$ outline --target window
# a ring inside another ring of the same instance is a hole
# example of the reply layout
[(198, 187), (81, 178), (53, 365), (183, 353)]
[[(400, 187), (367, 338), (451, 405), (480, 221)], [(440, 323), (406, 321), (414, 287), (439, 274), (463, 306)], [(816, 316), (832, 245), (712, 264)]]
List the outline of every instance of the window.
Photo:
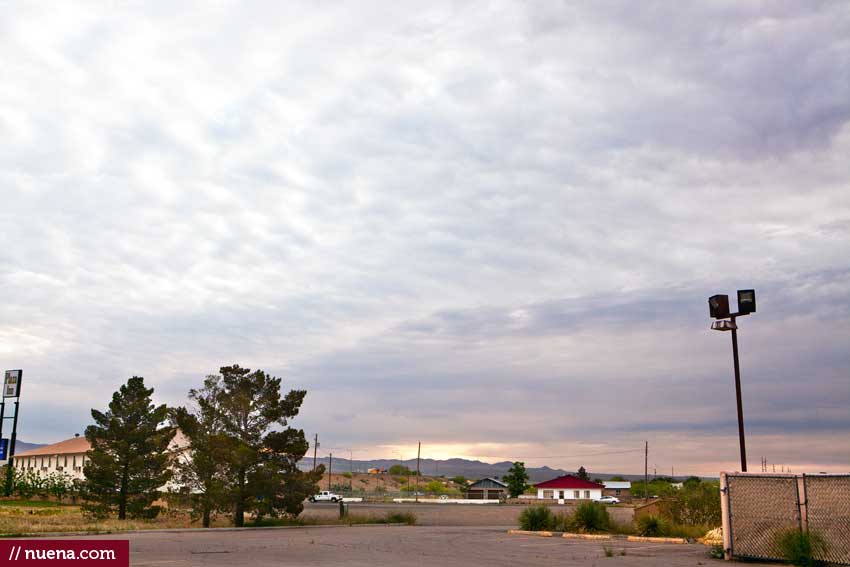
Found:
[(618, 496), (622, 495), (621, 494), (621, 489), (616, 489), (615, 491), (615, 495)]
[(550, 499), (554, 497), (553, 495), (553, 491), (551, 490), (543, 490), (543, 498), (546, 499)]
[(579, 499), (580, 497), (580, 491), (576, 490), (574, 492), (574, 499)]
[(584, 493), (584, 498), (586, 499), (590, 499), (590, 492), (589, 490), (585, 490)]

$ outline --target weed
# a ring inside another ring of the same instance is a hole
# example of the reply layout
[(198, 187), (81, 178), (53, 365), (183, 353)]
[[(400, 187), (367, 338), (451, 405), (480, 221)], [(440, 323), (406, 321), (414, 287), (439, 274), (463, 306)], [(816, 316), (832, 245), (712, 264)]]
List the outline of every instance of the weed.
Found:
[(710, 557), (714, 559), (724, 559), (725, 555), (724, 550), (722, 545), (712, 545), (708, 553)]
[(608, 530), (610, 526), (610, 520), (606, 508), (601, 504), (594, 502), (586, 502), (579, 505), (575, 511), (571, 521), (572, 527), (582, 532), (603, 532)]
[(606, 557), (613, 557), (614, 555), (614, 551), (613, 547), (607, 546), (603, 546), (604, 553)]
[(827, 564), (823, 561), (816, 559), (814, 555), (823, 555), (826, 550), (826, 543), (820, 535), (814, 532), (802, 532), (795, 528), (791, 528), (778, 534), (776, 544), (781, 556), (790, 563), (798, 567), (814, 567)]
[(555, 528), (558, 520), (548, 507), (542, 505), (527, 508), (522, 511), (519, 517), (519, 524), (521, 529), (529, 531), (537, 531), (550, 530)]
[(666, 521), (659, 516), (651, 515), (641, 516), (637, 521), (637, 529), (638, 535), (646, 537), (658, 537), (668, 535), (670, 531)]

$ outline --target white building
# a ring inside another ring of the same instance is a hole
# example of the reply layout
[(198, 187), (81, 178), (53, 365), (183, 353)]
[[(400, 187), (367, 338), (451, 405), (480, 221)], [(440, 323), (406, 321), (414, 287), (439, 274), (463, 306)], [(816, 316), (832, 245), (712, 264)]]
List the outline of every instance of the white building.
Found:
[[(32, 471), (40, 475), (46, 476), (55, 473), (63, 474), (73, 479), (84, 480), (83, 466), (89, 461), (85, 454), (92, 448), (90, 444), (84, 437), (78, 435), (73, 438), (18, 454), (14, 455), (14, 466), (17, 471)], [(188, 439), (178, 430), (169, 447), (169, 452), (180, 452), (189, 446)]]
[(84, 480), (83, 467), (87, 460), (85, 454), (90, 449), (90, 445), (84, 437), (76, 436), (70, 439), (14, 455), (14, 466), (17, 471), (32, 471), (44, 476), (56, 473), (63, 474), (74, 479)]
[(570, 475), (565, 475), (560, 477), (534, 485), (538, 492), (537, 498), (543, 500), (556, 500), (562, 503), (568, 500), (597, 500), (602, 497), (603, 485), (589, 481)]

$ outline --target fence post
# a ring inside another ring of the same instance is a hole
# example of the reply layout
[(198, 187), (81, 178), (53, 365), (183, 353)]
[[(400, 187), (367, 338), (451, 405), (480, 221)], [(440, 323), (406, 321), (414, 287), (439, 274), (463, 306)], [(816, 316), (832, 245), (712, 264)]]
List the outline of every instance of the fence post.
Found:
[(723, 551), (725, 560), (732, 560), (732, 540), (730, 514), (729, 492), (727, 476), (726, 472), (720, 472), (720, 488), (722, 523)]
[(808, 533), (808, 508), (807, 495), (805, 481), (805, 474), (796, 477), (799, 518), (799, 525), (802, 533)]

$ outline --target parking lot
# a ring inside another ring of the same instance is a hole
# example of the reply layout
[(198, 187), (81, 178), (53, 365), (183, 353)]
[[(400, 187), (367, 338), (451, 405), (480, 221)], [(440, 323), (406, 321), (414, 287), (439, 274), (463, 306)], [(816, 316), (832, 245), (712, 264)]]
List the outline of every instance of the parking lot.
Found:
[[(416, 516), (418, 525), (429, 526), (494, 526), (514, 528), (518, 527), (519, 514), (529, 506), (525, 505), (465, 504), (412, 503), (408, 504), (352, 503), (348, 506), (351, 514), (374, 516), (383, 516), (390, 512), (411, 512)], [(305, 504), (303, 516), (318, 518), (335, 518), (339, 516), (338, 505), (325, 503)], [(625, 507), (608, 507), (609, 514), (615, 522), (623, 524), (630, 523), (633, 518), (633, 509)], [(571, 513), (575, 508), (570, 505), (550, 507), (554, 513)]]
[[(708, 558), (707, 547), (701, 545), (647, 544), (618, 541), (608, 543), (517, 535), (508, 535), (503, 529), (487, 527), (385, 526), (356, 526), (350, 527), (193, 531), (165, 533), (137, 533), (120, 536), (95, 536), (101, 539), (130, 539), (131, 565), (142, 567), (203, 565), (208, 566), (263, 565), (339, 565), (371, 567), (407, 565), (448, 566), (533, 566), (551, 564), (562, 565), (658, 566), (679, 567), (715, 564), (720, 567), (725, 563)], [(609, 545), (615, 555), (607, 558), (603, 545)]]

